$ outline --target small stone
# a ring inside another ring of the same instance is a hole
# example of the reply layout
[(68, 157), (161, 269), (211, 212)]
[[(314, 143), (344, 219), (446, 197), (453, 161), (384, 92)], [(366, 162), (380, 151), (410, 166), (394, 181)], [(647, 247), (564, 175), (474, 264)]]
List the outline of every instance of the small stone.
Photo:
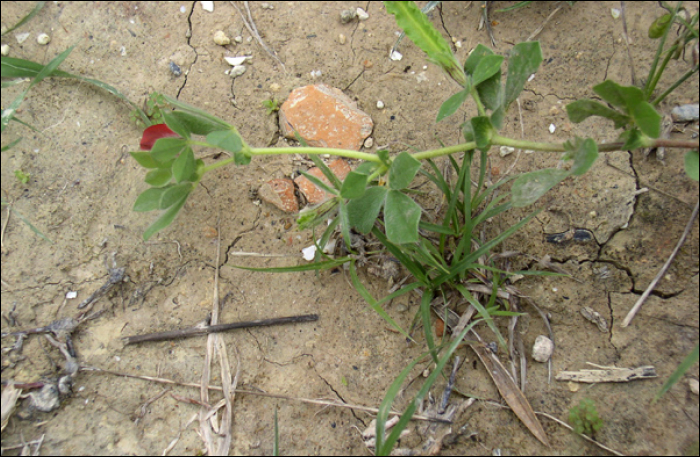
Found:
[(49, 43), (51, 40), (50, 36), (45, 33), (42, 33), (37, 36), (37, 43), (41, 45), (45, 45)]
[(213, 12), (214, 10), (214, 2), (212, 1), (201, 1), (202, 9), (205, 11), (209, 12)]
[(403, 57), (401, 53), (395, 50), (390, 53), (390, 59), (393, 61), (398, 61), (402, 60)]
[(237, 65), (228, 71), (228, 75), (232, 78), (235, 78), (245, 73), (246, 69), (245, 65)]
[(338, 42), (339, 44), (344, 45), (346, 43), (347, 39), (345, 35), (343, 34), (339, 34), (338, 38)]
[(672, 110), (671, 115), (674, 122), (690, 122), (697, 121), (699, 116), (699, 104), (688, 104), (675, 107)]
[(533, 360), (543, 363), (547, 362), (550, 358), (552, 354), (554, 349), (554, 345), (552, 341), (547, 337), (543, 335), (538, 335), (533, 346), (532, 354)]
[(237, 66), (241, 65), (246, 61), (252, 58), (251, 56), (240, 56), (236, 57), (224, 57), (224, 59), (229, 65), (233, 66)]
[(22, 44), (30, 35), (30, 33), (28, 32), (22, 32), (24, 33), (19, 33), (15, 35), (18, 44)]
[(217, 237), (218, 233), (217, 229), (215, 227), (211, 226), (206, 226), (202, 229), (202, 233), (205, 238), (213, 239)]
[(580, 388), (580, 384), (572, 381), (570, 381), (567, 383), (568, 389), (569, 387), (570, 392), (577, 392)]
[(265, 202), (273, 205), (283, 211), (293, 213), (300, 211), (298, 201), (294, 193), (294, 184), (291, 179), (285, 178), (283, 179), (274, 179), (263, 184), (258, 191), (258, 196)]
[(499, 150), (499, 154), (501, 157), (505, 157), (513, 153), (515, 149), (515, 148), (507, 146), (501, 146)]
[(5, 44), (3, 44), (0, 48), (0, 55), (5, 56), (9, 55), (9, 45)]
[(370, 137), (366, 139), (364, 143), (364, 148), (368, 149), (372, 148), (373, 144), (373, 139)]
[(169, 68), (172, 74), (177, 77), (181, 75), (182, 74), (182, 70), (181, 69), (178, 65), (171, 61), (169, 64)]
[(350, 22), (356, 18), (357, 16), (357, 10), (355, 9), (347, 9), (349, 10), (345, 10), (340, 13), (340, 17), (341, 23), (346, 24)]
[(222, 30), (218, 30), (214, 35), (213, 39), (214, 43), (218, 45), (223, 46), (230, 44), (231, 42), (230, 38), (226, 36), (226, 35)]
[[(302, 175), (297, 177), (294, 181), (306, 198), (308, 203), (312, 205), (321, 203), (332, 197), (333, 195), (321, 189), (304, 176)], [(327, 165), (342, 182), (351, 170), (347, 162), (343, 159), (337, 159)], [(330, 183), (321, 170), (317, 167), (313, 167), (307, 171), (311, 175), (330, 185)]]
[(385, 105), (383, 101), (379, 100), (376, 104), (377, 109), (384, 109)]
[(621, 13), (620, 9), (615, 8), (611, 8), (611, 17), (612, 15), (613, 19), (617, 19), (619, 18)]
[(234, 41), (237, 43), (241, 43), (243, 42), (243, 38), (240, 36), (236, 36), (235, 38), (234, 36)]
[(369, 20), (369, 14), (363, 9), (358, 7), (356, 11), (357, 18), (361, 21), (366, 21), (368, 18)]
[(691, 391), (693, 394), (698, 395), (699, 393), (699, 381), (691, 378), (687, 380)]
[(268, 3), (265, 2), (261, 4), (261, 8), (264, 9), (273, 10), (274, 8), (274, 6)]
[(293, 140), (295, 129), (310, 146), (317, 147), (348, 149), (359, 151), (365, 139), (370, 136), (373, 128), (373, 122), (370, 116), (357, 108), (357, 104), (338, 89), (322, 84), (316, 84), (295, 89), (281, 107), (279, 114), (280, 129), (283, 136)]
[(556, 127), (554, 124), (550, 124), (549, 129), (550, 134), (553, 134), (555, 132), (556, 128)]
[(461, 49), (462, 47), (462, 41), (459, 41), (459, 40), (454, 43), (456, 48)]
[(272, 83), (271, 85), (270, 83), (270, 91), (274, 93), (278, 92), (281, 88), (280, 84), (276, 83)]
[(66, 293), (66, 299), (73, 299), (77, 297), (77, 292), (75, 291), (70, 291)]
[(559, 108), (556, 106), (551, 106), (549, 110), (549, 115), (554, 116), (558, 115), (560, 112)]

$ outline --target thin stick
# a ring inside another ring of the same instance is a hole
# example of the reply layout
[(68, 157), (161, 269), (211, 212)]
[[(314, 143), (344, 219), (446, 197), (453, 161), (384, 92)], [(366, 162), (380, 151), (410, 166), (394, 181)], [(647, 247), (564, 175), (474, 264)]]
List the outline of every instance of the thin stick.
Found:
[[(377, 414), (379, 410), (376, 408), (337, 402), (286, 396), (284, 395), (240, 389), (236, 388), (234, 393), (239, 394), (298, 401), (304, 403), (317, 405), (338, 407), (367, 412), (373, 414)], [(125, 377), (166, 384), (197, 388), (201, 388), (201, 383), (184, 383), (175, 381), (165, 378), (136, 375), (108, 370), (95, 367), (81, 366), (79, 370), (108, 374)], [(443, 419), (433, 418), (418, 414), (414, 414), (411, 419), (424, 421), (446, 423), (452, 423)], [(215, 391), (222, 391), (222, 387), (209, 385), (207, 389)], [(404, 413), (394, 411), (390, 411), (388, 415), (399, 416)]]
[(620, 0), (620, 5), (622, 21), (623, 29), (623, 38), (624, 38), (629, 61), (630, 66), (631, 78), (631, 84), (634, 85), (636, 84), (635, 78), (634, 63), (631, 52), (630, 45), (632, 41), (629, 37), (627, 30), (626, 18), (625, 13), (625, 2)]
[(688, 236), (698, 215), (700, 200), (696, 204), (694, 209), (685, 229), (676, 246), (666, 262), (641, 296), (627, 315), (621, 325), (623, 328), (628, 326), (647, 298), (654, 289), (658, 282), (664, 275)]
[(123, 338), (125, 346), (126, 345), (150, 341), (159, 341), (182, 338), (231, 330), (241, 328), (245, 328), (276, 325), (291, 323), (318, 321), (319, 314), (307, 314), (278, 318), (274, 318), (214, 325), (199, 327), (192, 327), (184, 329), (146, 334), (126, 337)]
[(229, 3), (237, 10), (241, 17), (243, 21), (245, 26), (248, 30), (256, 39), (263, 49), (278, 62), (286, 74), (286, 68), (283, 62), (279, 58), (276, 53), (267, 46), (259, 34), (251, 13), (247, 0), (244, 4), (248, 15), (249, 21), (248, 21), (243, 13), (233, 1)]

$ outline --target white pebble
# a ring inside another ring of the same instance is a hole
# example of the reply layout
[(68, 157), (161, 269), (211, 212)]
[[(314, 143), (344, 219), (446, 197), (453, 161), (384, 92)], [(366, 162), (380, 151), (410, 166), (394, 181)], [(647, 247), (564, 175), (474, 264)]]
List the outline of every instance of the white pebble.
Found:
[(70, 291), (66, 293), (66, 299), (73, 299), (77, 297), (77, 292), (75, 291)]
[(246, 70), (246, 69), (245, 65), (237, 65), (228, 71), (228, 75), (233, 78), (235, 78), (244, 74)]
[(238, 57), (224, 57), (224, 59), (229, 65), (234, 66), (238, 66), (243, 64), (246, 60), (251, 59), (251, 57), (249, 56), (240, 56)]
[(234, 39), (235, 42), (238, 43), (242, 43), (243, 41), (242, 37), (240, 36), (236, 36)]
[(557, 127), (553, 124), (550, 124), (549, 129), (549, 131), (552, 135), (555, 132), (556, 128)]
[(321, 76), (322, 75), (322, 71), (320, 70), (312, 70), (310, 73), (311, 78), (314, 79), (315, 79)]
[(554, 345), (552, 341), (547, 337), (543, 335), (538, 335), (533, 346), (532, 355), (533, 359), (539, 362), (544, 363), (548, 361), (552, 354), (554, 349)]
[(618, 19), (620, 16), (621, 12), (620, 10), (616, 8), (612, 8), (611, 10), (611, 14), (613, 18), (614, 19)]
[(370, 149), (373, 145), (373, 139), (370, 137), (364, 141), (364, 146), (366, 149)]
[(213, 40), (215, 44), (222, 46), (230, 44), (231, 41), (221, 29), (214, 34)]
[(390, 59), (394, 61), (400, 61), (403, 57), (401, 53), (397, 51), (393, 51), (390, 55)]
[(5, 44), (3, 44), (0, 48), (0, 53), (2, 56), (6, 56), (9, 55), (9, 45)]
[(343, 34), (339, 34), (338, 39), (339, 44), (343, 45), (345, 44), (347, 39), (345, 35)]
[(693, 394), (698, 395), (699, 393), (699, 384), (698, 380), (690, 378), (689, 380), (688, 378), (688, 383), (691, 391)]
[(316, 246), (314, 245), (309, 246), (309, 247), (302, 249), (302, 254), (304, 259), (308, 261), (312, 261), (314, 259), (316, 250)]
[(356, 11), (358, 19), (361, 21), (364, 21), (368, 19), (369, 18), (369, 14), (363, 9), (358, 7)]
[(29, 32), (25, 32), (23, 33), (19, 33), (15, 35), (16, 39), (19, 44), (22, 44), (30, 35), (30, 33)]
[(454, 43), (456, 48), (462, 48), (462, 42), (458, 40)]
[(274, 6), (268, 3), (262, 3), (261, 6), (262, 9), (266, 9), (273, 10), (274, 8)]
[(378, 109), (382, 110), (385, 106), (384, 102), (380, 100), (376, 103), (377, 110)]
[(50, 36), (44, 33), (42, 33), (37, 36), (37, 43), (41, 45), (45, 45), (49, 43), (51, 40)]
[(202, 9), (205, 11), (209, 12), (213, 12), (214, 10), (214, 2), (212, 1), (201, 1)]
[(181, 7), (180, 5), (180, 12), (184, 14), (186, 12), (186, 8), (183, 4)]
[(535, 74), (531, 74), (528, 78), (528, 82), (532, 81), (535, 77)]
[(501, 157), (505, 157), (509, 155), (514, 152), (515, 148), (506, 146), (501, 146), (500, 149), (499, 154)]

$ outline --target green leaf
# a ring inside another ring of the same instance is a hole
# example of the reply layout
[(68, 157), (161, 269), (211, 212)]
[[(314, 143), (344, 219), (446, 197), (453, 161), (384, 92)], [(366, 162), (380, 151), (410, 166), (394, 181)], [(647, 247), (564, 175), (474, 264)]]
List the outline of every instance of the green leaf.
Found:
[(448, 98), (442, 105), (439, 110), (436, 120), (436, 122), (440, 122), (443, 119), (450, 116), (456, 112), (462, 105), (468, 97), (470, 93), (470, 88), (466, 88)]
[(651, 104), (645, 101), (641, 101), (631, 108), (630, 113), (635, 123), (644, 134), (652, 138), (658, 138), (661, 133), (661, 116), (654, 108)]
[(598, 157), (598, 150), (597, 145), (593, 139), (589, 138), (584, 140), (579, 137), (575, 137), (573, 141), (570, 140), (564, 143), (565, 148), (574, 160), (574, 163), (570, 171), (574, 175), (581, 176), (591, 167)]
[(384, 212), (384, 217), (386, 233), (388, 240), (395, 244), (413, 243), (418, 241), (418, 226), (421, 214), (421, 209), (419, 205), (409, 197), (398, 190), (390, 190), (387, 195)]
[(344, 198), (352, 199), (360, 197), (365, 193), (368, 177), (368, 175), (356, 172), (357, 171), (350, 171), (343, 182), (341, 188), (340, 195)]
[(168, 184), (172, 177), (172, 173), (171, 168), (160, 168), (149, 171), (146, 175), (144, 181), (153, 187), (162, 187)]
[(672, 15), (671, 13), (667, 13), (658, 18), (653, 22), (649, 28), (648, 33), (648, 37), (652, 39), (656, 39), (661, 38), (664, 34), (666, 30), (671, 24)]
[(172, 172), (177, 184), (191, 179), (195, 173), (195, 161), (194, 154), (191, 148), (187, 147), (172, 164)]
[(612, 120), (616, 129), (622, 128), (627, 125), (630, 121), (629, 117), (602, 104), (596, 101), (587, 99), (576, 101), (565, 106), (570, 121), (578, 124), (591, 116), (600, 116)]
[(179, 202), (181, 198), (186, 198), (189, 194), (194, 188), (193, 183), (184, 183), (167, 187), (161, 196), (158, 205), (158, 209), (166, 209)]
[(462, 68), (455, 58), (449, 45), (442, 35), (436, 30), (422, 11), (418, 8), (414, 2), (402, 1), (385, 2), (386, 11), (394, 15), (398, 25), (415, 44), (426, 53), (429, 58), (440, 66), (459, 84), (464, 87), (466, 83), (466, 76)]
[(699, 179), (699, 170), (700, 166), (699, 159), (699, 154), (697, 150), (691, 150), (686, 153), (685, 158), (685, 168), (686, 172), (691, 179), (698, 181)]
[[(692, 366), (697, 363), (700, 357), (700, 348), (697, 343), (695, 347), (691, 352), (678, 366), (665, 383), (656, 395), (652, 403), (654, 403), (672, 387), (676, 383), (682, 378), (685, 373), (689, 371)], [(696, 168), (696, 179), (697, 181), (697, 165)], [(697, 158), (697, 150), (696, 153)]]
[(190, 131), (180, 120), (177, 116), (174, 116), (174, 113), (167, 113), (163, 115), (163, 117), (166, 124), (170, 129), (182, 137), (188, 139), (190, 138)]
[(397, 156), (393, 161), (389, 170), (389, 185), (392, 190), (399, 190), (408, 187), (413, 180), (421, 165), (420, 162), (411, 155), (404, 151)]
[(177, 215), (180, 210), (185, 203), (187, 199), (187, 194), (182, 199), (174, 204), (164, 213), (150, 226), (147, 229), (144, 233), (143, 236), (144, 241), (147, 241), (152, 235), (165, 228), (169, 226)]
[(382, 186), (375, 186), (367, 189), (361, 197), (350, 200), (347, 205), (349, 222), (351, 226), (355, 228), (361, 233), (366, 234), (370, 232), (378, 216), (385, 199), (388, 189)]
[(532, 204), (553, 187), (571, 174), (571, 171), (560, 169), (544, 169), (520, 175), (514, 182), (512, 188), (512, 203), (514, 207), (523, 207)]
[(644, 138), (641, 132), (638, 128), (634, 128), (623, 132), (619, 135), (618, 139), (625, 142), (621, 148), (623, 150), (631, 150), (639, 148), (644, 146)]
[[(501, 84), (501, 72), (499, 69), (494, 75), (477, 86), (476, 89), (481, 101), (485, 108), (494, 111), (503, 105), (503, 87)], [(494, 125), (500, 128), (495, 122)]]
[(147, 189), (138, 196), (134, 204), (133, 211), (140, 212), (145, 212), (159, 209), (159, 204), (162, 196), (171, 186), (168, 187), (152, 188)]
[(216, 131), (209, 133), (206, 137), (206, 142), (210, 144), (221, 148), (229, 152), (234, 153), (241, 151), (242, 147), (242, 141), (238, 133), (232, 130), (227, 130), (223, 131)]
[(506, 82), (505, 97), (505, 109), (518, 97), (529, 77), (537, 71), (543, 59), (539, 42), (523, 42), (515, 45), (511, 51), (508, 62), (508, 73)]
[(622, 109), (625, 113), (629, 114), (632, 107), (644, 100), (643, 92), (639, 88), (632, 86), (621, 86), (613, 81), (607, 80), (593, 87), (594, 92), (610, 104)]
[(504, 59), (503, 56), (495, 55), (487, 55), (480, 60), (472, 77), (472, 85), (476, 86), (487, 80), (500, 71), (501, 65)]
[[(237, 133), (234, 127), (222, 120), (200, 109), (163, 94), (160, 94), (168, 104), (184, 112), (202, 119), (202, 122), (207, 122), (211, 127), (216, 126), (218, 127), (210, 131), (224, 131), (231, 130)], [(200, 135), (204, 133), (196, 133)], [(196, 131), (192, 130), (193, 134)]]
[(486, 56), (491, 56), (495, 53), (489, 48), (479, 43), (469, 55), (464, 64), (464, 71), (469, 75), (473, 75), (480, 61)]
[(3, 37), (26, 23), (30, 20), (42, 9), (46, 2), (44, 1), (38, 1), (35, 6), (34, 9), (14, 25), (8, 29), (3, 31), (2, 33)]
[(190, 133), (197, 135), (203, 135), (205, 136), (213, 132), (222, 130), (222, 126), (220, 122), (192, 113), (183, 111), (174, 111), (169, 115), (179, 121), (181, 125), (185, 127)]
[(472, 128), (477, 148), (482, 151), (486, 151), (490, 148), (492, 139), (495, 132), (495, 130), (488, 116), (479, 116), (471, 118)]
[(234, 161), (236, 165), (248, 165), (251, 161), (252, 156), (249, 154), (242, 152), (237, 152), (235, 153), (234, 154)]
[(389, 167), (391, 164), (390, 160), (389, 151), (385, 149), (381, 149), (376, 152), (376, 153), (378, 157), (385, 166)]
[(187, 140), (182, 138), (160, 138), (155, 143), (151, 151), (151, 156), (161, 167), (170, 162), (187, 148), (188, 149)]
[(130, 152), (130, 154), (142, 167), (147, 168), (158, 168), (159, 164), (153, 159), (150, 152)]

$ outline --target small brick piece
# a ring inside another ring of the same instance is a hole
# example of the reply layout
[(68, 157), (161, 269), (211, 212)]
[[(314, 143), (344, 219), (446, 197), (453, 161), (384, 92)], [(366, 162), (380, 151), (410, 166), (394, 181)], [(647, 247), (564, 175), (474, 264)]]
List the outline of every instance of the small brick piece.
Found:
[(373, 122), (370, 116), (357, 108), (357, 104), (339, 90), (323, 84), (316, 84), (295, 89), (281, 107), (279, 114), (280, 130), (286, 138), (295, 139), (294, 130), (311, 146), (358, 150), (362, 147), (364, 140), (372, 134)]
[(298, 201), (294, 192), (294, 184), (291, 179), (285, 179), (274, 179), (263, 184), (258, 191), (258, 196), (264, 201), (275, 206), (284, 212), (294, 213), (299, 211), (299, 206)]
[[(295, 178), (295, 182), (301, 191), (305, 196), (309, 204), (315, 205), (329, 199), (333, 195), (316, 186), (308, 179), (302, 175)], [(342, 182), (351, 170), (347, 162), (342, 159), (337, 159), (327, 165)], [(331, 184), (319, 168), (314, 167), (308, 170), (309, 174), (318, 178), (325, 183)]]

